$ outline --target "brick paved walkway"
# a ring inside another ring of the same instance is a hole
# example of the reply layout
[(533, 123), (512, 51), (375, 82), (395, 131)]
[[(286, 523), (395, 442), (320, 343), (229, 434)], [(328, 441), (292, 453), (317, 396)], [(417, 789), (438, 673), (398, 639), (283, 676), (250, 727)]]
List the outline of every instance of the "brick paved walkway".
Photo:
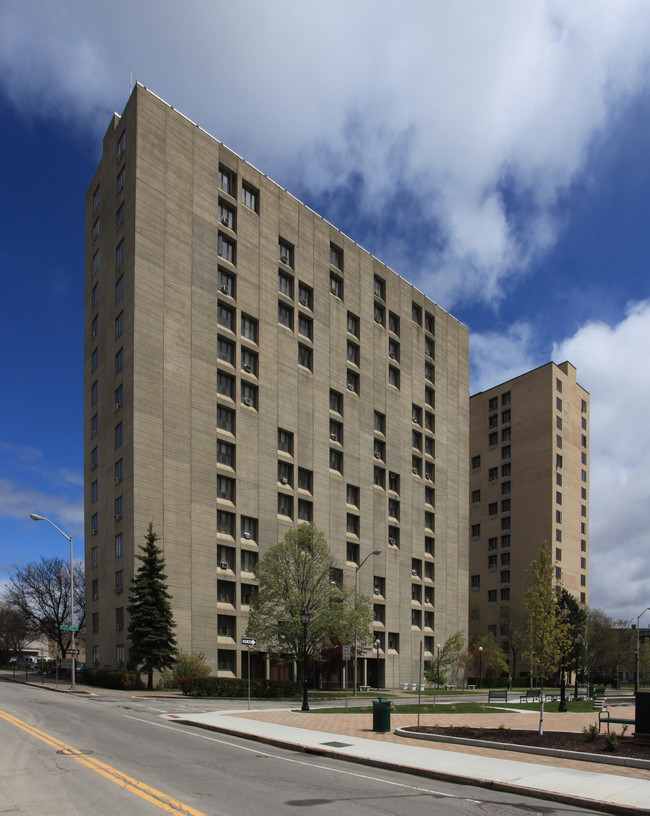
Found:
[[(274, 723), (281, 725), (320, 731), (341, 735), (377, 740), (387, 743), (418, 745), (456, 752), (566, 768), (569, 761), (574, 768), (587, 771), (633, 777), (650, 781), (650, 770), (560, 758), (534, 754), (506, 751), (495, 748), (470, 747), (447, 743), (411, 739), (393, 734), (395, 728), (417, 725), (417, 714), (401, 714), (391, 713), (391, 733), (377, 733), (372, 730), (372, 706), (367, 713), (353, 714), (320, 714), (317, 709), (309, 712), (289, 711), (257, 711), (233, 713), (233, 716)], [(460, 726), (536, 730), (539, 722), (539, 712), (506, 709), (495, 711), (486, 705), (486, 712), (478, 714), (454, 714), (430, 712), (431, 706), (423, 706), (420, 721), (420, 725)], [(598, 722), (597, 712), (567, 713), (544, 713), (544, 731), (569, 731), (582, 732), (584, 726)], [(622, 707), (616, 711), (620, 716), (634, 718), (634, 707)]]

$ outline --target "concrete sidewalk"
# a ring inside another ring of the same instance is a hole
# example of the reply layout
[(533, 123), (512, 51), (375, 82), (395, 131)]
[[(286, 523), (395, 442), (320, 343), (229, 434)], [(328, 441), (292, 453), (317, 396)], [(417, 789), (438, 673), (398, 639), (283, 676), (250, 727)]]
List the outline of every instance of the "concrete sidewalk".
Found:
[[(650, 813), (650, 766), (641, 768), (515, 752), (502, 749), (424, 741), (397, 733), (401, 727), (416, 724), (416, 715), (391, 714), (392, 731), (384, 734), (372, 732), (372, 714), (320, 714), (317, 709), (306, 713), (283, 709), (267, 711), (222, 711), (166, 716), (169, 720), (219, 731), (297, 750), (459, 783), (471, 784), (533, 796), (609, 813)], [(473, 725), (478, 722), (485, 727), (537, 728), (538, 713), (502, 710), (478, 715), (422, 714), (420, 720), (421, 725)], [(545, 730), (582, 730), (583, 725), (594, 721), (593, 714), (568, 714), (545, 714)]]

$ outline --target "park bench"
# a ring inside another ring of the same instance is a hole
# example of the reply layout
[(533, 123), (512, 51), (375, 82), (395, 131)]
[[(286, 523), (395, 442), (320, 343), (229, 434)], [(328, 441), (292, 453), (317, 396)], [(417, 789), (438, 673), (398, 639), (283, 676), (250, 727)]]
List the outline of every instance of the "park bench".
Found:
[(445, 687), (446, 691), (455, 690), (455, 685), (450, 684), (446, 684)]
[(492, 690), (491, 688), (488, 692), (488, 703), (497, 702), (502, 702), (507, 703), (507, 698), (508, 692), (504, 689)]
[(467, 690), (476, 690), (476, 685), (474, 684), (468, 684), (467, 686)]
[(631, 718), (614, 717), (608, 709), (603, 709), (598, 712), (599, 732), (600, 734), (601, 723), (606, 722), (607, 724), (607, 732), (610, 732), (610, 723), (629, 725), (635, 725), (635, 719)]
[(545, 702), (552, 702), (559, 701), (561, 698), (561, 694), (556, 692), (551, 693), (545, 694)]
[(535, 703), (540, 702), (541, 694), (541, 689), (531, 689), (527, 690), (524, 694), (520, 695), (520, 703)]

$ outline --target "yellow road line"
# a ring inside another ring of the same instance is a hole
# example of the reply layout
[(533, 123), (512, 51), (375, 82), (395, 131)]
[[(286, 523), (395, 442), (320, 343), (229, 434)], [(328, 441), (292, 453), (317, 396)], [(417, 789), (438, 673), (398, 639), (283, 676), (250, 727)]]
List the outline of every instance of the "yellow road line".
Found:
[(156, 805), (166, 812), (183, 816), (207, 816), (203, 812), (195, 809), (142, 782), (131, 777), (94, 757), (85, 754), (50, 735), (19, 719), (7, 713), (0, 711), (0, 717), (16, 727), (76, 760), (86, 767), (142, 798)]

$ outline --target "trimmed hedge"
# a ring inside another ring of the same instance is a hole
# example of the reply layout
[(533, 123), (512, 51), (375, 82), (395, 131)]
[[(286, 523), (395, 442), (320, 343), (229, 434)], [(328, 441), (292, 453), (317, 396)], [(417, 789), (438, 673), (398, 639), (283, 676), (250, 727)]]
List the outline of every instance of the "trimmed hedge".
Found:
[[(184, 693), (190, 696), (199, 697), (224, 697), (235, 698), (248, 696), (248, 679), (226, 678), (206, 677), (208, 678), (191, 678), (183, 684), (187, 689)], [(284, 698), (297, 696), (300, 692), (297, 684), (291, 681), (283, 681), (259, 679), (251, 679), (251, 696), (258, 698)]]
[(87, 668), (81, 674), (81, 678), (82, 682), (88, 685), (111, 689), (121, 689), (128, 688), (145, 689), (143, 682), (139, 681), (135, 673), (126, 671), (102, 669), (91, 669)]

